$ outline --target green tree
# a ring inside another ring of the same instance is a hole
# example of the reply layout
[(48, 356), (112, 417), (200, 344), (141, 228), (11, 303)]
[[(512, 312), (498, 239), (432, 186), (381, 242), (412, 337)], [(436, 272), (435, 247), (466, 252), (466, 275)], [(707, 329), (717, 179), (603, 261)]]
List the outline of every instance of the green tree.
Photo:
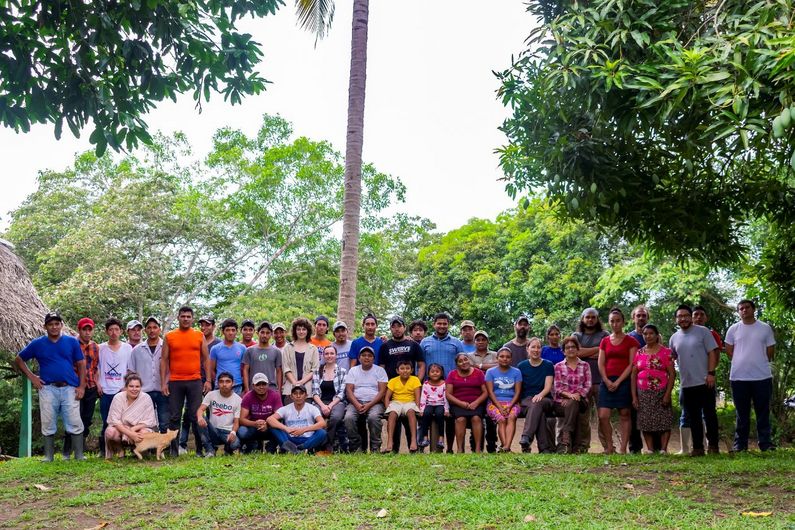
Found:
[[(72, 171), (41, 174), (39, 187), (13, 215), (7, 238), (18, 244), (21, 258), (31, 265), (32, 279), (50, 307), (60, 308), (68, 321), (87, 315), (102, 318), (111, 315), (140, 318), (152, 312), (171, 320), (176, 307), (185, 302), (209, 306), (236, 293), (267, 285), (277, 264), (295, 262), (323, 248), (333, 226), (342, 219), (343, 173), (340, 155), (326, 143), (293, 136), (289, 122), (267, 115), (256, 137), (250, 138), (236, 130), (224, 129), (216, 133), (213, 149), (205, 161), (189, 163), (191, 155), (184, 137), (161, 138), (137, 156), (129, 156), (117, 161), (90, 153), (79, 156)], [(405, 190), (401, 182), (365, 164), (366, 204), (372, 217), (394, 200), (402, 200)], [(75, 207), (71, 207), (68, 197), (75, 193)]]
[[(790, 237), (795, 201), (793, 122), (795, 110), (795, 37), (791, 22), (793, 7), (791, 0), (721, 1), (596, 0), (587, 2), (530, 0), (527, 7), (541, 22), (528, 39), (527, 49), (501, 77), (503, 102), (513, 111), (502, 127), (511, 142), (500, 151), (509, 194), (542, 189), (568, 216), (595, 221), (612, 234), (647, 246), (654, 253), (727, 266), (747, 255), (750, 246), (743, 227), (757, 219), (769, 220), (773, 245), (765, 246), (770, 258), (764, 265), (792, 261), (795, 239)], [(792, 275), (767, 265), (763, 272), (766, 280), (777, 286), (788, 307), (795, 307)]]
[[(345, 183), (344, 210), (338, 306), (338, 315), (346, 321), (354, 321), (358, 280), (360, 220), (361, 205), (363, 132), (366, 84), (367, 44), (369, 12), (369, 0), (354, 0), (353, 4), (351, 56), (345, 161)], [(296, 4), (300, 23), (303, 27), (315, 33), (318, 38), (322, 38), (332, 22), (334, 13), (334, 0), (296, 0)]]
[(250, 35), (236, 30), (238, 19), (247, 16), (260, 17), (274, 13), (283, 2), (279, 0), (248, 2), (221, 0), (186, 2), (174, 0), (134, 0), (127, 2), (65, 2), (20, 0), (0, 3), (0, 123), (17, 130), (28, 131), (31, 123), (55, 123), (55, 138), (60, 138), (64, 121), (76, 137), (91, 119), (95, 126), (90, 138), (100, 156), (109, 144), (113, 149), (134, 148), (139, 142), (150, 143), (151, 139), (142, 116), (166, 97), (175, 101), (178, 94), (191, 91), (200, 109), (202, 97), (209, 101), (211, 91), (221, 92), (232, 104), (240, 103), (242, 96), (263, 91), (267, 82), (255, 70), (263, 53)]

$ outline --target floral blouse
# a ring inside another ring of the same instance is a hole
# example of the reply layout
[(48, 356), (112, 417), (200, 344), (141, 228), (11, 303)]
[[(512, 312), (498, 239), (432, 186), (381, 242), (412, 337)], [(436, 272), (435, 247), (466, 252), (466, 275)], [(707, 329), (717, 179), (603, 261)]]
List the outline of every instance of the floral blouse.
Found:
[(645, 347), (639, 350), (636, 355), (634, 361), (638, 372), (637, 381), (638, 389), (656, 391), (666, 389), (668, 382), (668, 368), (672, 363), (671, 350), (663, 346), (658, 352), (652, 354), (647, 351)]

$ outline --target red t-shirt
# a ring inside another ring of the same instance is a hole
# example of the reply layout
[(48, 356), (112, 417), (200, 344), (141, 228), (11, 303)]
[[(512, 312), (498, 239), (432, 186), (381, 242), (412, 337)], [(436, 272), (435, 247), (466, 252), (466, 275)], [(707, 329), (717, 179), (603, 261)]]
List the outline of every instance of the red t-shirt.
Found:
[(641, 346), (638, 341), (633, 337), (629, 335), (625, 335), (621, 343), (617, 345), (613, 345), (609, 335), (601, 340), (599, 348), (605, 352), (605, 372), (608, 377), (619, 377), (629, 365), (630, 351), (633, 348), (637, 349)]
[(452, 395), (462, 401), (470, 403), (476, 400), (482, 394), (481, 386), (485, 384), (485, 377), (483, 372), (477, 368), (473, 368), (473, 373), (466, 377), (463, 377), (459, 374), (457, 369), (450, 372), (447, 377), (446, 383), (453, 386), (453, 390)]

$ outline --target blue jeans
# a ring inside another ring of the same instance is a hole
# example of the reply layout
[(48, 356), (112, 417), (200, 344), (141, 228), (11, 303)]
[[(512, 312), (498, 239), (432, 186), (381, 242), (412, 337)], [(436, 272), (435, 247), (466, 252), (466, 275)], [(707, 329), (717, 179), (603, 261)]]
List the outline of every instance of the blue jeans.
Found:
[(224, 450), (226, 454), (232, 454), (235, 450), (240, 448), (241, 444), (239, 437), (235, 437), (234, 442), (228, 442), (227, 437), (229, 436), (230, 430), (216, 428), (209, 421), (206, 428), (199, 427), (203, 446), (205, 451), (215, 453), (215, 448), (219, 445), (224, 445)]
[(285, 441), (290, 441), (296, 445), (299, 450), (306, 450), (313, 449), (322, 445), (326, 442), (327, 433), (324, 429), (320, 429), (313, 431), (311, 437), (297, 437), (289, 436), (286, 431), (279, 429), (273, 429), (273, 434), (276, 438), (281, 446)]
[(736, 424), (733, 448), (737, 451), (747, 450), (750, 427), (750, 416), (752, 402), (755, 413), (758, 437), (758, 445), (761, 451), (769, 450), (774, 447), (771, 436), (770, 409), (772, 394), (772, 378), (763, 380), (751, 381), (730, 381), (736, 413)]
[(107, 421), (109, 413), (109, 411), (112, 401), (116, 394), (103, 393), (100, 397), (100, 411), (102, 422), (102, 427), (99, 439), (100, 439), (100, 448), (104, 450), (105, 431), (108, 425)]
[(246, 426), (240, 426), (238, 433), (238, 437), (242, 446), (243, 452), (247, 454), (253, 451), (256, 446), (261, 442), (267, 442), (275, 439), (271, 429), (260, 431), (254, 427)]
[(160, 433), (165, 433), (168, 427), (170, 414), (169, 409), (169, 399), (160, 391), (150, 391), (152, 392), (147, 392), (154, 404), (158, 420), (158, 428)]
[(61, 416), (65, 431), (72, 434), (79, 434), (83, 432), (83, 424), (80, 415), (80, 401), (75, 399), (75, 387), (69, 386), (57, 387), (53, 385), (44, 385), (39, 392), (39, 401), (42, 435), (47, 436), (55, 435), (57, 428), (57, 417)]

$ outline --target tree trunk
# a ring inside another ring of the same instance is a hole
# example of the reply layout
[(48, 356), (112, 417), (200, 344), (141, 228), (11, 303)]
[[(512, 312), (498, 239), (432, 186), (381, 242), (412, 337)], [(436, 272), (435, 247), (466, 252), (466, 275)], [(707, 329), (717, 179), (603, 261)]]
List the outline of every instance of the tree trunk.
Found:
[(338, 302), (338, 318), (344, 321), (350, 326), (355, 326), (356, 291), (358, 272), (358, 258), (361, 193), (361, 178), (366, 75), (367, 45), (369, 0), (354, 0), (353, 6), (351, 60), (346, 147), (344, 209), (339, 295)]

